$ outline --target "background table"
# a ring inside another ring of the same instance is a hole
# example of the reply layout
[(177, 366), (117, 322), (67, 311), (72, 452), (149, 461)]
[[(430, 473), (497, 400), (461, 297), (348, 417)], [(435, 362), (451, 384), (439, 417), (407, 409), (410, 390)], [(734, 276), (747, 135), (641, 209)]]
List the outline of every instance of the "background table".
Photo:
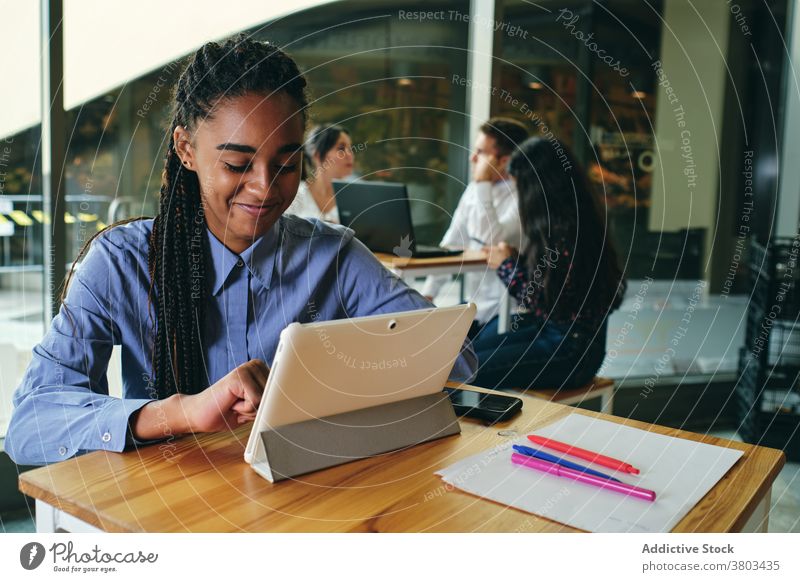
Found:
[(573, 528), (447, 487), (434, 472), (462, 458), (487, 449), (513, 437), (500, 431), (516, 431), (520, 436), (571, 413), (584, 414), (659, 433), (742, 450), (745, 454), (672, 531), (684, 532), (766, 531), (771, 485), (786, 460), (780, 451), (576, 409), (525, 395), (522, 414), (510, 421), (489, 428), (473, 420), (462, 420), (462, 434), (373, 458), (361, 460), (272, 485), (254, 472), (242, 459), (250, 424), (230, 433), (209, 434), (175, 440), (172, 447), (154, 445), (123, 453), (96, 452), (21, 474), (20, 489), (37, 500), (37, 530), (153, 532), (279, 532), (300, 531), (459, 532), (482, 531), (513, 532), (566, 532)]
[[(466, 250), (462, 254), (443, 257), (427, 258), (406, 258), (384, 253), (376, 253), (375, 255), (384, 266), (408, 282), (418, 277), (426, 277), (430, 275), (457, 275), (470, 272), (485, 272), (487, 268), (486, 255), (482, 250)], [(508, 330), (509, 324), (511, 305), (509, 293), (505, 292), (502, 297), (498, 313), (498, 333), (504, 333)]]

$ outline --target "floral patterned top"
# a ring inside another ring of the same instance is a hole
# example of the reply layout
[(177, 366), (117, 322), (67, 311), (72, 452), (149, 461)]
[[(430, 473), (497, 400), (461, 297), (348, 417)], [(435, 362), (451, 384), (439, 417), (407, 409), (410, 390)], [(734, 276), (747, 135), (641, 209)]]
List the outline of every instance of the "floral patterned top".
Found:
[[(497, 274), (512, 296), (526, 309), (538, 319), (562, 325), (576, 325), (584, 329), (596, 330), (602, 325), (609, 311), (592, 303), (589, 292), (575, 288), (571, 283), (572, 262), (569, 249), (564, 245), (554, 245), (560, 252), (547, 246), (537, 263), (537, 267), (532, 274), (528, 272), (526, 255), (510, 256), (497, 268)], [(566, 311), (562, 309), (547, 309), (544, 280), (547, 268), (551, 268), (551, 277), (559, 268), (563, 269), (565, 264), (566, 271), (565, 279), (551, 280), (550, 285), (555, 289), (556, 297), (555, 301), (564, 305), (580, 307)]]

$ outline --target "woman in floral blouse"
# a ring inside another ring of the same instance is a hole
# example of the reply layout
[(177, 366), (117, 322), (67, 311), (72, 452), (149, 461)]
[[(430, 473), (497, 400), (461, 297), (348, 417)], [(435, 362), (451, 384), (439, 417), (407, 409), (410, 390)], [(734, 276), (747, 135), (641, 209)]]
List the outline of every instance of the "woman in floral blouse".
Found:
[(480, 333), (473, 344), (481, 366), (474, 384), (497, 389), (559, 388), (567, 389), (588, 383), (600, 367), (605, 356), (607, 318), (621, 303), (626, 284), (610, 239), (606, 214), (597, 202), (585, 172), (566, 148), (557, 142), (536, 137), (525, 141), (509, 160), (509, 173), (516, 183), (519, 194), (520, 214), (526, 247), (521, 252), (505, 243), (487, 249), (488, 261), (520, 306), (511, 317), (508, 333), (497, 335), (490, 325)]

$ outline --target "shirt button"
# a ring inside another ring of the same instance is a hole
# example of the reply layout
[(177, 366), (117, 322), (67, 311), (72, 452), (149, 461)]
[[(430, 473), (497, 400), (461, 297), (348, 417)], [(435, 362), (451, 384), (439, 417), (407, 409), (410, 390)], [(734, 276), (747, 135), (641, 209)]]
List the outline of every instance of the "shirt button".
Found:
[(242, 258), (239, 258), (236, 263), (236, 266), (241, 268), (242, 267), (244, 266), (244, 262)]
[(108, 442), (111, 440), (111, 435), (109, 432), (105, 432), (102, 436), (101, 439), (102, 441), (107, 443)]
[(66, 447), (62, 446), (58, 448), (58, 451), (59, 455), (63, 456), (67, 454), (67, 450)]

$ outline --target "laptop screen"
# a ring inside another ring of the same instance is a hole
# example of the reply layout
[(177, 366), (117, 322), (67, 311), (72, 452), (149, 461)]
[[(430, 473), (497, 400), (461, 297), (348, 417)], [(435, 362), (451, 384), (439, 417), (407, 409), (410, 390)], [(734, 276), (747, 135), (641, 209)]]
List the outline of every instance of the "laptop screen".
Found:
[(373, 252), (395, 254), (399, 256), (410, 256), (417, 250), (406, 186), (400, 183), (369, 181), (335, 181), (333, 183), (341, 223), (354, 230), (357, 237)]

